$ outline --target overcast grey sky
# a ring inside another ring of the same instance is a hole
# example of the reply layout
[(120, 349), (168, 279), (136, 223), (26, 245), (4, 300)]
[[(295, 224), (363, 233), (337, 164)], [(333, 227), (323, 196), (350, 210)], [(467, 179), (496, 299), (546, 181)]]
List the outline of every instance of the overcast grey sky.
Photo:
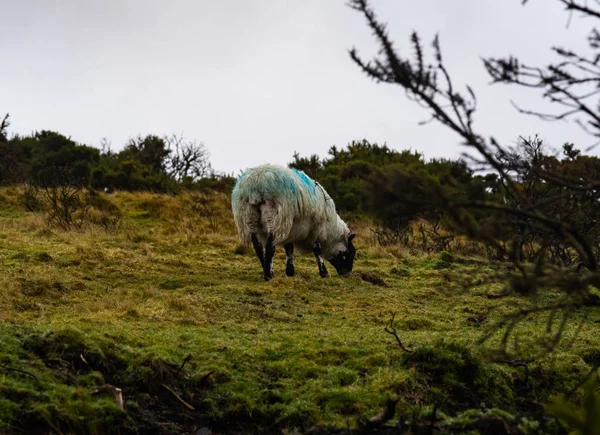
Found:
[[(463, 149), (454, 133), (436, 124), (418, 125), (428, 114), (406, 98), (399, 87), (374, 84), (351, 61), (346, 51), (356, 45), (362, 55), (370, 58), (377, 50), (361, 15), (345, 6), (345, 0), (103, 0), (0, 0), (0, 113), (11, 112), (11, 132), (24, 134), (43, 129), (56, 130), (80, 142), (99, 147), (101, 138), (106, 137), (118, 151), (129, 137), (139, 134), (162, 134), (179, 133), (206, 143), (214, 169), (231, 173), (263, 162), (288, 163), (294, 151), (324, 156), (331, 145), (343, 146), (352, 140), (366, 138), (399, 149), (416, 148), (428, 157), (455, 157)], [(478, 95), (479, 109), (476, 118), (479, 131), (512, 143), (519, 136), (538, 133), (556, 147), (568, 140), (583, 148), (593, 142), (572, 123), (549, 123), (517, 114), (509, 99), (529, 108), (546, 107), (538, 93), (489, 84), (480, 56), (515, 54), (540, 65), (551, 59), (550, 44), (583, 49), (591, 21), (574, 18), (567, 29), (567, 16), (556, 0), (531, 0), (527, 7), (520, 7), (521, 0), (377, 0), (372, 3), (380, 17), (385, 20), (401, 54), (409, 51), (408, 38), (414, 28), (427, 44), (438, 31), (447, 64), (457, 84), (469, 83)]]

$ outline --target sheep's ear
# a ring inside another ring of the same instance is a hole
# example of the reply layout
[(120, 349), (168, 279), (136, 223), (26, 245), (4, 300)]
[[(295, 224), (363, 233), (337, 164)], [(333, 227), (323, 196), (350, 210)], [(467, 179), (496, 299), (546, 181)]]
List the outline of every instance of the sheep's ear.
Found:
[(349, 232), (348, 238), (348, 242), (351, 242), (355, 237), (355, 233), (351, 232), (350, 234)]

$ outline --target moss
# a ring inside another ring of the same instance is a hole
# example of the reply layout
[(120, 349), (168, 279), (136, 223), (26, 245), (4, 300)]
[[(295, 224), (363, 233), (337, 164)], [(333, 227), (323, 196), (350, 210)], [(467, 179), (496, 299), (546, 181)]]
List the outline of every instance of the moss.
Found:
[(406, 355), (403, 361), (404, 365), (415, 370), (429, 386), (436, 388), (428, 393), (436, 403), (440, 403), (444, 410), (457, 410), (480, 406), (483, 402), (487, 406), (503, 408), (509, 410), (514, 409), (515, 399), (512, 387), (512, 379), (509, 374), (497, 367), (485, 365), (467, 348), (454, 342), (439, 341), (433, 345), (420, 346), (412, 353)]
[[(11, 351), (14, 356), (7, 361), (5, 353), (3, 359), (3, 368), (9, 367), (0, 386), (0, 428), (19, 428), (28, 433), (38, 433), (44, 428), (70, 427), (72, 431), (83, 433), (115, 433), (113, 428), (120, 427), (126, 430), (132, 423), (126, 413), (120, 410), (115, 401), (93, 395), (95, 388), (105, 382), (99, 372), (89, 372), (83, 376), (74, 375), (78, 371), (70, 366), (73, 361), (59, 359), (58, 354), (68, 359), (78, 346), (83, 352), (79, 334), (70, 332), (59, 334), (61, 345), (54, 346), (48, 357), (42, 358), (31, 357), (29, 345), (39, 342), (40, 337), (30, 333), (22, 340), (18, 338), (23, 332), (15, 334), (15, 330), (3, 328), (0, 333), (4, 344), (4, 352)], [(37, 346), (34, 350), (42, 351)]]

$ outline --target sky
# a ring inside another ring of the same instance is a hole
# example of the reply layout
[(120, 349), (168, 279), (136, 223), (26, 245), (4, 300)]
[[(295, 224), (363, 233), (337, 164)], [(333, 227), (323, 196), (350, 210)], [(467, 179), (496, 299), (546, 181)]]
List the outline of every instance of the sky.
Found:
[[(100, 0), (0, 0), (0, 114), (11, 113), (10, 133), (26, 134), (44, 129), (57, 131), (81, 143), (99, 147), (103, 137), (110, 141), (113, 150), (120, 150), (130, 137), (147, 134), (168, 135), (175, 133), (205, 143), (216, 171), (238, 175), (241, 169), (264, 163), (288, 164), (294, 154), (326, 156), (330, 146), (343, 147), (353, 140), (367, 139), (398, 150), (413, 149), (427, 157), (457, 157), (465, 150), (456, 134), (437, 124), (418, 125), (429, 117), (426, 111), (407, 99), (401, 87), (376, 83), (365, 76), (351, 60), (347, 51), (355, 46), (365, 59), (377, 54), (377, 46), (362, 16), (345, 5), (345, 0)], [(585, 51), (591, 21), (574, 16), (570, 21), (557, 0), (532, 0), (523, 8), (520, 0), (372, 0), (372, 4), (380, 18), (386, 22), (399, 53), (410, 53), (409, 36), (416, 29), (427, 47), (435, 34), (439, 33), (446, 64), (457, 86), (468, 83), (478, 96), (475, 128), (486, 136), (493, 135), (505, 144), (514, 144), (519, 136), (539, 135), (556, 148), (568, 141), (583, 149), (594, 141), (571, 122), (546, 122), (516, 113), (511, 100), (528, 109), (550, 109), (538, 92), (492, 84), (482, 65), (481, 57), (515, 55), (539, 66), (552, 61), (552, 44)]]

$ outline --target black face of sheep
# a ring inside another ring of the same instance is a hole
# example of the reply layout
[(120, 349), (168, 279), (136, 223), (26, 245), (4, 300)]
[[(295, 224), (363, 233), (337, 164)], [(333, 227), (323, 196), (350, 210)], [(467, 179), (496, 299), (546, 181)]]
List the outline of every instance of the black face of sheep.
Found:
[(339, 275), (345, 275), (351, 272), (353, 267), (353, 263), (356, 252), (356, 250), (352, 242), (356, 234), (352, 233), (348, 237), (348, 243), (347, 250), (341, 252), (336, 256), (332, 259), (328, 260), (335, 268)]

